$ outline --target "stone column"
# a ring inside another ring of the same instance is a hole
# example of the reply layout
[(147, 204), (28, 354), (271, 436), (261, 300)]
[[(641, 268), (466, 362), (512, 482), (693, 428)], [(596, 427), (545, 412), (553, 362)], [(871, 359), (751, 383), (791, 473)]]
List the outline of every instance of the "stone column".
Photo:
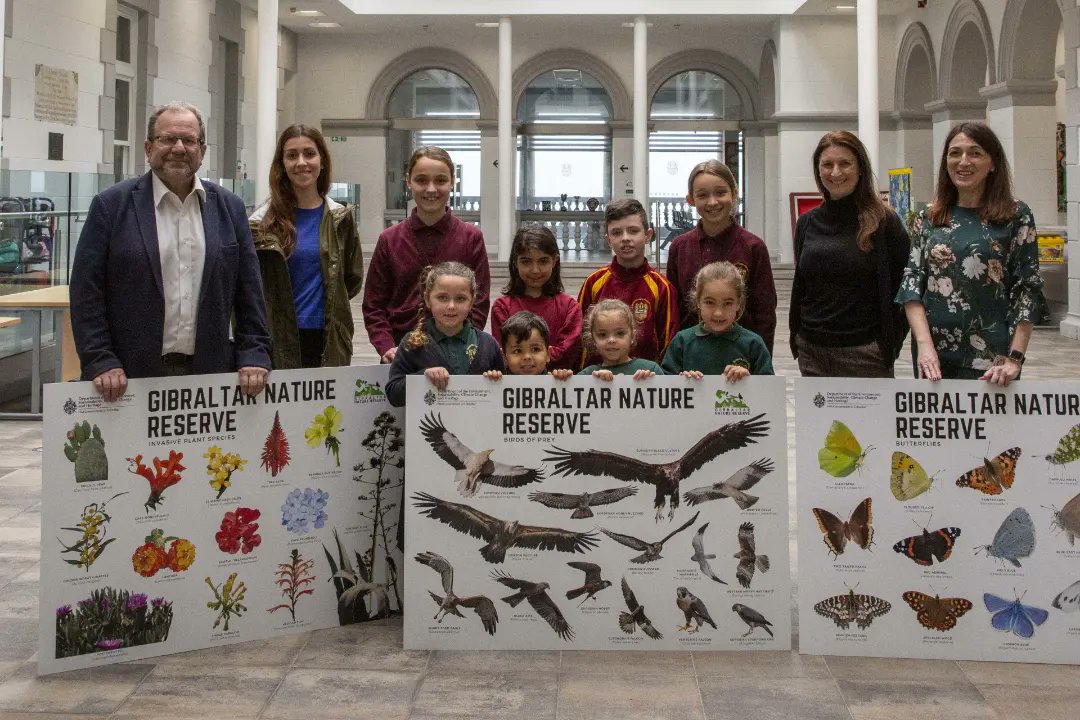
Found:
[(858, 96), (858, 136), (868, 152), (871, 167), (878, 167), (879, 151), (879, 99), (878, 95), (879, 73), (878, 34), (878, 0), (857, 0), (857, 44), (858, 66), (857, 70)]
[(1080, 8), (1074, 3), (1068, 3), (1069, 7), (1062, 10), (1062, 25), (1064, 29), (1066, 49), (1064, 67), (1065, 72), (1067, 108), (1066, 128), (1067, 150), (1066, 156), (1067, 220), (1068, 292), (1068, 313), (1060, 325), (1061, 334), (1073, 339), (1080, 339), (1080, 82)]
[(647, 209), (649, 205), (648, 168), (648, 114), (649, 104), (647, 86), (648, 65), (647, 60), (647, 23), (644, 17), (638, 16), (634, 21), (633, 66), (633, 161), (631, 165), (633, 177), (633, 194)]
[(276, 139), (277, 119), (278, 55), (278, 18), (279, 4), (277, 0), (258, 0), (258, 55), (256, 117), (256, 156), (255, 160), (256, 198), (268, 198), (270, 194), (269, 175)]
[(498, 89), (498, 159), (499, 163), (498, 248), (498, 258), (502, 261), (508, 261), (514, 232), (516, 196), (514, 183), (515, 153), (512, 123), (513, 113), (513, 98), (512, 33), (511, 18), (501, 17), (499, 23)]

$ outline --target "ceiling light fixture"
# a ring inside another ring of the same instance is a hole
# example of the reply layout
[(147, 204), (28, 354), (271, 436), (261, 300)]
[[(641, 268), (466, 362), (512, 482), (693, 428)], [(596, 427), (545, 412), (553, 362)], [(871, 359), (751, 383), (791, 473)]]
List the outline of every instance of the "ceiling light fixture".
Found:
[(291, 7), (289, 10), (290, 14), (298, 16), (313, 17), (321, 17), (325, 15), (322, 11), (313, 9), (299, 9), (295, 7)]
[(476, 22), (474, 27), (481, 28), (498, 28), (501, 24), (498, 22)]
[(337, 28), (341, 27), (340, 23), (334, 22), (311, 22), (308, 27), (319, 28)]

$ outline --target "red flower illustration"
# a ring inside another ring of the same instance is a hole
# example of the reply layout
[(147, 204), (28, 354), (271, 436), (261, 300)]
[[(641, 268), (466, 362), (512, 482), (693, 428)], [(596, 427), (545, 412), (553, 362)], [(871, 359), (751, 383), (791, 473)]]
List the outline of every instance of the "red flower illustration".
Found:
[(265, 470), (269, 471), (272, 477), (277, 475), (290, 461), (289, 444), (280, 423), (279, 415), (276, 411), (272, 428), (264, 444), (264, 448), (261, 457), (261, 463)]
[(232, 554), (239, 552), (247, 554), (261, 544), (261, 537), (257, 532), (260, 525), (255, 521), (260, 517), (261, 513), (258, 509), (239, 507), (234, 511), (226, 512), (221, 522), (219, 531), (214, 535), (220, 549), (224, 552)]
[(137, 455), (133, 458), (127, 458), (129, 464), (128, 471), (146, 479), (150, 486), (150, 495), (144, 506), (148, 512), (152, 509), (156, 509), (163, 501), (162, 494), (165, 489), (179, 482), (182, 478), (181, 473), (187, 468), (179, 463), (183, 457), (183, 452), (170, 451), (167, 461), (156, 457), (152, 461), (153, 471), (147, 466), (142, 463), (142, 454)]

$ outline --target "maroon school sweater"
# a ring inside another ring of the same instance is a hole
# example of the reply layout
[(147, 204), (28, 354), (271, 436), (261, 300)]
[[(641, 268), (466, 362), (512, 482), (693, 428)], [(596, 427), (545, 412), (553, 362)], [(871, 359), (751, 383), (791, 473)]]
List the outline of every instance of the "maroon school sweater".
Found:
[(510, 316), (520, 311), (529, 311), (543, 318), (548, 325), (551, 353), (548, 369), (576, 369), (580, 359), (580, 342), (582, 319), (581, 308), (574, 298), (562, 292), (554, 296), (544, 296), (537, 299), (523, 296), (501, 296), (494, 301), (491, 312), (491, 333), (501, 346), (501, 327)]
[(418, 285), (420, 273), (425, 266), (448, 261), (459, 261), (474, 270), (478, 289), (470, 319), (476, 329), (481, 330), (485, 327), (489, 308), (490, 278), (487, 254), (482, 233), (479, 228), (458, 219), (447, 209), (446, 214), (434, 225), (426, 226), (415, 213), (381, 233), (370, 262), (365, 284), (362, 308), (365, 325), (371, 342), (381, 357), (392, 347), (397, 347), (406, 333), (415, 327), (420, 300)]

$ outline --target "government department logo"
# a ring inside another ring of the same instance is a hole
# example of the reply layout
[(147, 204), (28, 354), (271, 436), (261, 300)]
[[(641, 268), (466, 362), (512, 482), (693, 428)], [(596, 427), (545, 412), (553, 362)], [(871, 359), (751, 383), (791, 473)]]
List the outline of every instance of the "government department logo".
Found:
[(428, 390), (424, 396), (424, 402), (429, 406), (435, 404), (436, 400), (436, 393), (432, 390)]
[(741, 394), (735, 394), (721, 389), (716, 391), (714, 406), (714, 413), (718, 415), (750, 415), (750, 410), (749, 406), (743, 398)]
[(812, 401), (815, 407), (820, 408), (824, 407), (826, 402), (825, 398), (822, 393), (818, 392), (815, 396)]
[(63, 409), (66, 414), (71, 415), (75, 413), (77, 406), (75, 402), (72, 398), (68, 398), (63, 405)]

